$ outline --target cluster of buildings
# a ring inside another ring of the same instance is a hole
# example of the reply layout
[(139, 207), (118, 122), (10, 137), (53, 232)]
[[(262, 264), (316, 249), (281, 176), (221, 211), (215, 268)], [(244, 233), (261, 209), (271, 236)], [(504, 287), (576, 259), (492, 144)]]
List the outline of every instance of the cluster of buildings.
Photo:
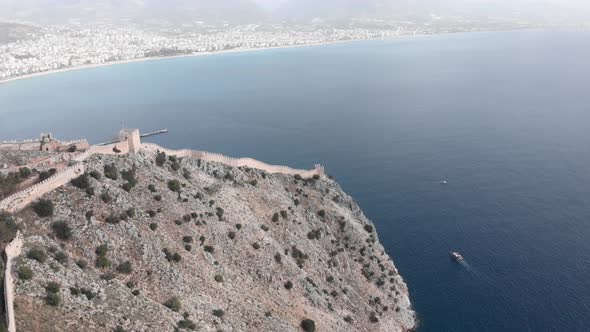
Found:
[(104, 25), (87, 26), (77, 25), (43, 27), (38, 35), (29, 39), (0, 45), (0, 81), (31, 74), (86, 65), (93, 65), (116, 61), (127, 61), (149, 57), (181, 55), (205, 52), (215, 52), (234, 49), (249, 49), (324, 43), (348, 40), (357, 40), (390, 37), (398, 35), (422, 33), (440, 33), (437, 29), (427, 26), (417, 27), (410, 23), (394, 25), (361, 27), (354, 26), (328, 27), (324, 25), (292, 26), (275, 25), (213, 26), (199, 26), (145, 29), (132, 26), (127, 27)]

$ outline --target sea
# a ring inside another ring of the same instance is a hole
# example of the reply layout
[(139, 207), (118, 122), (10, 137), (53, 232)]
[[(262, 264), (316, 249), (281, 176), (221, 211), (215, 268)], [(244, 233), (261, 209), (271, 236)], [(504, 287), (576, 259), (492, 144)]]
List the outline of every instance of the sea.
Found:
[[(38, 137), (41, 132), (52, 132), (55, 137), (67, 139), (86, 138), (95, 143), (112, 140), (122, 127), (139, 128), (145, 132), (165, 128), (170, 132), (148, 140), (168, 147), (200, 149), (238, 157), (248, 156), (272, 163), (308, 169), (320, 162), (356, 200), (378, 229), (379, 237), (409, 286), (410, 296), (419, 321), (418, 332), (511, 331), (590, 331), (590, 30), (523, 30), (513, 31), (410, 36), (379, 40), (157, 60), (72, 71), (0, 84), (0, 140)], [(462, 264), (451, 261), (448, 252), (457, 250), (466, 258)]]

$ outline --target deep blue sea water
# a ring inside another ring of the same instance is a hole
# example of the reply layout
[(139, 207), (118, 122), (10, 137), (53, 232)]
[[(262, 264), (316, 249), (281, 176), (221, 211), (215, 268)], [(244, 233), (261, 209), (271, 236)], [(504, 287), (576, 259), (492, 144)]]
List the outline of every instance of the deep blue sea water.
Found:
[[(167, 127), (171, 133), (153, 139), (171, 148), (197, 148), (238, 156), (250, 156), (273, 163), (307, 168), (320, 161), (333, 174), (376, 224), (380, 238), (408, 284), (421, 325), (419, 331), (590, 331), (590, 31), (518, 31), (407, 37), (397, 39), (154, 61), (68, 72), (0, 85), (0, 138), (26, 138), (47, 130), (62, 138), (86, 137), (95, 142), (107, 140), (123, 125), (149, 130)], [(447, 254), (457, 248), (466, 258), (466, 265), (453, 264)]]

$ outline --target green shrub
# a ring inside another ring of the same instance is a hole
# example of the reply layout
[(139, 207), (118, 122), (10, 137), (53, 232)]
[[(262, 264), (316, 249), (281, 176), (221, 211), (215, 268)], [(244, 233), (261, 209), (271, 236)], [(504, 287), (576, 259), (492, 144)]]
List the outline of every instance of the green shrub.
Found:
[(180, 191), (181, 187), (181, 185), (179, 181), (177, 180), (169, 180), (167, 184), (169, 189), (174, 192), (176, 192)]
[(82, 189), (86, 189), (90, 187), (90, 182), (87, 174), (83, 174), (78, 177), (71, 180), (71, 184), (77, 188)]
[(196, 326), (194, 322), (189, 319), (186, 318), (178, 322), (178, 328), (180, 329), (184, 329), (195, 330), (196, 328)]
[(135, 288), (136, 284), (135, 286), (135, 282), (134, 282), (130, 280), (130, 282), (129, 280), (126, 284), (126, 288), (127, 286), (130, 290), (131, 289)]
[(279, 221), (279, 215), (280, 214), (276, 213), (272, 216), (272, 221), (276, 223), (277, 222)]
[(61, 251), (57, 253), (56, 253), (54, 257), (56, 261), (57, 261), (62, 264), (66, 264), (68, 262), (68, 258), (67, 254), (62, 251)]
[(140, 290), (138, 289), (136, 289), (132, 291), (132, 293), (134, 296), (138, 296), (140, 294)]
[(116, 276), (111, 272), (108, 272), (103, 274), (99, 277), (103, 280), (108, 281), (114, 280)]
[(165, 303), (164, 301), (164, 306), (175, 312), (178, 312), (181, 308), (181, 303), (177, 296), (176, 298), (176, 296), (169, 298)]
[(238, 224), (235, 225), (236, 229), (239, 230), (242, 228), (242, 225), (238, 223)]
[(44, 263), (47, 259), (47, 255), (43, 249), (35, 247), (28, 251), (27, 256), (27, 258), (38, 261), (40, 263)]
[(190, 252), (192, 250), (192, 246), (189, 244), (185, 244), (184, 246), (185, 250)]
[(39, 181), (43, 181), (49, 178), (54, 175), (57, 171), (55, 168), (53, 168), (47, 171), (43, 171), (39, 173)]
[(301, 175), (297, 174), (294, 176), (295, 180), (302, 180), (302, 179)]
[(317, 212), (318, 216), (323, 217), (321, 218), (325, 217), (325, 210), (320, 210)]
[(100, 257), (97, 257), (95, 264), (97, 268), (107, 268), (111, 266), (112, 264), (112, 263), (107, 257), (103, 256), (98, 256)]
[(59, 283), (55, 282), (49, 282), (46, 286), (45, 288), (47, 292), (52, 293), (57, 293), (60, 291), (61, 287), (61, 286)]
[(149, 216), (152, 218), (156, 216), (156, 212), (154, 210), (150, 210), (148, 211), (147, 211)]
[(94, 213), (91, 209), (89, 212), (88, 210), (85, 214), (86, 219), (89, 221), (90, 221), (90, 220), (94, 215)]
[(349, 315), (348, 315), (343, 318), (345, 322), (350, 323), (354, 322), (353, 321), (352, 317)]
[(28, 178), (31, 174), (31, 170), (30, 169), (26, 167), (23, 167), (19, 169), (19, 176), (24, 179)]
[(288, 215), (287, 211), (283, 210), (281, 210), (280, 213), (282, 218), (285, 219), (289, 216)]
[(281, 262), (282, 264), (282, 257), (280, 253), (276, 253), (274, 256), (275, 261), (280, 264)]
[(105, 219), (105, 223), (106, 222), (110, 224), (119, 224), (121, 222), (121, 218), (120, 216), (115, 214), (111, 214)]
[(91, 290), (83, 288), (82, 289), (81, 287), (80, 292), (85, 295), (88, 300), (91, 300), (97, 295), (91, 291)]
[(163, 152), (158, 152), (156, 156), (156, 160), (155, 160), (157, 165), (159, 166), (163, 166), (165, 164), (166, 160), (166, 154)]
[(48, 305), (54, 306), (58, 306), (61, 300), (59, 294), (55, 293), (48, 293), (46, 296), (45, 300)]
[(106, 177), (113, 180), (117, 180), (118, 176), (118, 170), (115, 164), (105, 164), (104, 167), (104, 173), (105, 177)]
[(223, 318), (224, 314), (225, 314), (224, 310), (220, 309), (214, 309), (212, 312), (212, 313), (215, 317), (222, 318)]
[(320, 179), (320, 175), (318, 174), (314, 174), (312, 178), (315, 180), (319, 180)]
[(315, 323), (313, 320), (309, 319), (303, 319), (301, 323), (301, 328), (306, 332), (315, 332), (316, 330)]
[(158, 225), (155, 223), (150, 223), (150, 224), (149, 226), (152, 231), (155, 231), (157, 229)]
[(263, 224), (262, 226), (261, 224), (261, 229), (264, 231), (268, 231), (269, 229), (269, 227)]
[(53, 223), (52, 223), (51, 227), (55, 235), (58, 239), (66, 241), (70, 239), (72, 235), (72, 230), (66, 221), (58, 221)]
[(102, 177), (100, 173), (96, 170), (93, 170), (88, 174), (92, 177), (97, 180), (100, 180)]
[(236, 234), (234, 231), (229, 231), (228, 233), (228, 237), (232, 240), (235, 238)]
[(193, 241), (193, 240), (192, 236), (184, 236), (183, 238), (183, 242), (190, 243), (194, 242)]
[(70, 289), (70, 294), (74, 296), (79, 296), (81, 293), (79, 288), (73, 287), (68, 288)]
[(109, 249), (107, 244), (102, 244), (95, 249), (95, 253), (96, 255), (101, 257), (106, 255), (107, 254)]
[(204, 251), (211, 253), (215, 252), (214, 251), (214, 247), (212, 246), (206, 245), (208, 246), (204, 246)]
[(159, 194), (153, 196), (154, 200), (158, 201), (158, 202), (162, 200), (162, 196)]
[(258, 182), (256, 179), (251, 180), (249, 183), (251, 184), (249, 185), (256, 186), (257, 186)]
[(321, 236), (321, 231), (320, 229), (316, 229), (316, 230), (309, 231), (307, 235), (308, 239), (312, 240), (315, 239), (319, 239)]
[(125, 261), (117, 266), (117, 272), (125, 274), (130, 274), (133, 270), (132, 265), (130, 261)]
[(151, 185), (148, 185), (148, 190), (153, 193), (155, 193), (157, 191), (154, 185), (153, 184), (149, 184)]
[(31, 280), (33, 277), (33, 272), (30, 268), (25, 266), (21, 266), (18, 270), (18, 275), (20, 279), (25, 280)]
[(252, 247), (256, 250), (260, 249), (260, 244), (256, 242), (255, 241), (252, 245)]
[(81, 269), (85, 269), (87, 267), (88, 263), (84, 260), (81, 259), (76, 261), (76, 265)]
[(8, 213), (0, 210), (0, 242), (10, 242), (16, 235), (18, 228), (15, 222), (13, 217)]
[(293, 285), (294, 284), (290, 281), (286, 281), (284, 285), (285, 289), (289, 290), (292, 289)]
[(214, 279), (215, 281), (220, 283), (224, 281), (223, 276), (218, 274), (214, 276)]
[(126, 213), (126, 215), (130, 218), (134, 218), (136, 216), (136, 212), (135, 208), (131, 208), (127, 209), (125, 213)]
[(364, 225), (364, 230), (369, 233), (372, 233), (373, 231), (373, 226), (368, 224), (366, 225)]
[(100, 196), (101, 199), (104, 203), (109, 204), (112, 200), (112, 198), (108, 192), (103, 192)]
[(34, 203), (33, 203), (32, 207), (33, 209), (39, 217), (49, 217), (53, 215), (54, 211), (54, 205), (52, 201), (50, 200), (45, 199), (41, 199)]

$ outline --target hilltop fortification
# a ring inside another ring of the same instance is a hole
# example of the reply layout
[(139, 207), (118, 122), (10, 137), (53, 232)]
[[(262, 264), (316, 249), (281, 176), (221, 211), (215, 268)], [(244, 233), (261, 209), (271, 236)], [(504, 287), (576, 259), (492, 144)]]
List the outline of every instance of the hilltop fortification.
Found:
[(23, 254), (11, 251), (8, 270), (14, 291), (9, 300), (13, 304), (16, 331), (277, 331), (408, 331), (414, 328), (415, 320), (405, 283), (379, 241), (374, 227), (353, 200), (318, 166), (311, 170), (298, 170), (256, 162), (250, 159), (237, 159), (190, 150), (173, 151), (146, 144), (126, 145), (124, 136), (116, 146), (92, 146), (69, 167), (77, 167), (78, 173), (58, 173), (53, 180), (69, 179), (63, 184), (34, 196), (28, 203), (13, 210), (11, 217), (20, 229), (19, 246)]

